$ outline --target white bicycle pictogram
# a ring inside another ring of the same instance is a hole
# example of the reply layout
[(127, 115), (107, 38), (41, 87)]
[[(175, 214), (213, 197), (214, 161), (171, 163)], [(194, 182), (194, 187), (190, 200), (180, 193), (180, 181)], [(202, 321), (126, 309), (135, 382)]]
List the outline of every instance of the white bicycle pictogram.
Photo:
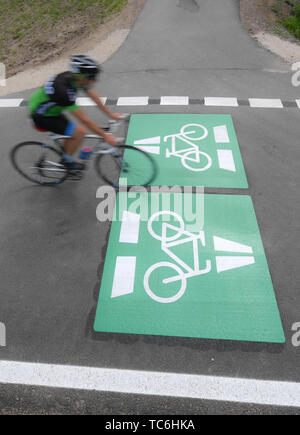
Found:
[[(160, 262), (153, 265), (148, 269), (144, 277), (144, 287), (147, 293), (154, 301), (162, 303), (172, 303), (180, 299), (186, 291), (187, 285), (187, 279), (193, 277), (206, 274), (210, 272), (212, 268), (211, 260), (207, 260), (204, 268), (200, 270), (199, 259), (199, 240), (204, 248), (205, 246), (205, 236), (204, 231), (200, 231), (198, 235), (189, 232), (185, 230), (184, 222), (181, 216), (174, 212), (166, 211), (161, 211), (153, 215), (148, 222), (148, 230), (151, 236), (161, 242), (161, 249), (176, 263), (166, 262)], [(181, 282), (179, 291), (174, 296), (168, 297), (156, 296), (158, 292), (164, 291), (167, 287), (152, 290), (150, 287), (150, 277), (154, 275), (158, 270), (163, 268), (168, 268), (177, 273), (173, 276), (162, 280), (162, 284), (166, 286), (171, 283), (177, 282)], [(170, 250), (179, 245), (185, 244), (192, 242), (194, 258), (194, 267), (192, 268)], [(161, 235), (154, 231), (153, 224), (156, 219), (164, 216), (173, 216), (178, 222), (178, 226), (172, 225), (162, 221)], [(167, 236), (167, 231), (175, 232), (174, 236)]]
[[(198, 147), (194, 142), (204, 140), (208, 136), (208, 132), (207, 128), (199, 124), (187, 124), (182, 127), (179, 133), (175, 134), (169, 135), (164, 138), (164, 142), (167, 142), (170, 137), (172, 141), (172, 151), (166, 149), (166, 158), (173, 156), (180, 158), (182, 163), (185, 168), (191, 171), (197, 171), (195, 172), (205, 171), (211, 167), (212, 163), (212, 159), (206, 152), (200, 151)], [(184, 149), (178, 150), (176, 146), (179, 140), (191, 146)], [(192, 162), (194, 162), (195, 166), (192, 166)]]

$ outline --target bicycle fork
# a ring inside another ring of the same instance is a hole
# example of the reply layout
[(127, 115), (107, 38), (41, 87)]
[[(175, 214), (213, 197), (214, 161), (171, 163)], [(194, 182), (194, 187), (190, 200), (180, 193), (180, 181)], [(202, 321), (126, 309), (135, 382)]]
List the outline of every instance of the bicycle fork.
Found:
[[(212, 264), (211, 260), (206, 260), (206, 265), (204, 269), (199, 269), (199, 254), (198, 241), (200, 240), (202, 246), (205, 247), (206, 243), (205, 242), (205, 235), (203, 231), (200, 231), (199, 235), (192, 238), (193, 247), (194, 255), (194, 269), (191, 268), (177, 256), (171, 252), (169, 248), (173, 246), (177, 246), (179, 242), (172, 242), (167, 245), (163, 249), (177, 264), (188, 272), (183, 274), (185, 279), (206, 274), (212, 270)], [(163, 280), (163, 283), (166, 284), (178, 281), (182, 279), (182, 275), (179, 275), (174, 277)], [(186, 241), (181, 242), (186, 244)]]

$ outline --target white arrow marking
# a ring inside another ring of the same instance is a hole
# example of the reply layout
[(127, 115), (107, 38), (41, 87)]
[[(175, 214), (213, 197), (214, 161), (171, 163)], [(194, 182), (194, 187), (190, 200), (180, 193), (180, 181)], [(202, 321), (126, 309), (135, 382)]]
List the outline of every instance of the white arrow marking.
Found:
[(140, 140), (136, 140), (134, 141), (134, 145), (144, 145), (151, 144), (149, 145), (160, 144), (161, 142), (161, 137), (160, 136), (156, 137), (148, 138)]
[(226, 256), (227, 257), (221, 256), (217, 256), (216, 259), (217, 268), (217, 272), (220, 273), (229, 270), (239, 268), (250, 265), (255, 264), (255, 259), (254, 257), (250, 257)]
[(220, 169), (228, 170), (229, 171), (236, 172), (236, 168), (234, 159), (233, 154), (231, 150), (217, 150), (218, 156), (219, 165)]
[(253, 254), (253, 249), (249, 246), (242, 244), (229, 240), (215, 236), (213, 238), (214, 242), (214, 246), (216, 251), (234, 252), (243, 253)]
[(112, 291), (111, 298), (115, 298), (120, 296), (127, 295), (133, 293), (134, 289), (135, 274), (136, 266), (136, 257), (130, 257), (120, 256), (117, 257), (115, 270)]
[(160, 155), (160, 147), (158, 146), (134, 146), (137, 148), (145, 152), (153, 154)]

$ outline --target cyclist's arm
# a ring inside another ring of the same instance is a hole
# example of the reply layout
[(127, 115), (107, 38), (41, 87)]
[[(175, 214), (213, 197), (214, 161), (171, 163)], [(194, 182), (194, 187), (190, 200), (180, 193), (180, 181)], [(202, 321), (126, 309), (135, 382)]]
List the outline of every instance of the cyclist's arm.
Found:
[(113, 114), (109, 109), (109, 108), (102, 103), (101, 98), (97, 92), (91, 89), (89, 89), (85, 91), (88, 96), (94, 101), (101, 111), (102, 110), (109, 118), (117, 120), (122, 119), (122, 115), (120, 114)]
[(112, 135), (107, 133), (97, 125), (94, 121), (89, 118), (83, 110), (79, 108), (71, 112), (78, 120), (82, 122), (85, 126), (96, 134), (102, 137), (103, 137), (104, 141), (110, 144), (111, 145), (117, 145), (117, 142), (116, 138)]

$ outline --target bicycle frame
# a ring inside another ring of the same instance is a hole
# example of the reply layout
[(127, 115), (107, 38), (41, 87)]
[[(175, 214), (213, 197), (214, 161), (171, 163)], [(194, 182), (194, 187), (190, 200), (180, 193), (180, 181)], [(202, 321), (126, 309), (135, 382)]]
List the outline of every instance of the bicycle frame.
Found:
[[(179, 134), (175, 134), (167, 136), (164, 138), (164, 142), (167, 142), (169, 138), (172, 138), (172, 151), (166, 150), (166, 157), (168, 158), (172, 156), (178, 157), (182, 159), (185, 157), (185, 154), (190, 153), (188, 152), (194, 151), (195, 153), (195, 158), (188, 158), (186, 157), (187, 159), (198, 163), (200, 162), (200, 157), (199, 150), (198, 146), (189, 140), (184, 137), (180, 132)], [(190, 145), (192, 147), (177, 151), (176, 148), (176, 139), (179, 139), (184, 142)], [(192, 130), (191, 132), (187, 132), (190, 133), (194, 133)]]
[[(101, 136), (94, 134), (89, 134), (85, 136), (84, 140), (90, 139), (98, 141), (90, 155), (90, 159), (91, 158), (98, 154), (113, 154), (115, 150), (114, 151), (114, 147), (107, 144)], [(63, 149), (63, 146), (58, 142), (71, 138), (71, 136), (59, 135), (51, 133), (49, 135), (56, 145)], [(120, 125), (127, 121), (127, 115), (124, 119), (117, 121), (110, 121), (110, 126), (108, 130), (110, 132), (116, 131)], [(121, 143), (125, 140), (122, 138), (118, 138), (118, 143)]]
[[(104, 153), (109, 153), (113, 151), (114, 147), (111, 146), (104, 142), (103, 138), (97, 135), (91, 135), (86, 135), (84, 139), (84, 140), (89, 139), (98, 140), (98, 144), (96, 144), (91, 154), (93, 156), (97, 154)], [(59, 141), (69, 139), (71, 138), (71, 136), (55, 135), (51, 133), (50, 132), (50, 137), (54, 142), (57, 145), (61, 148), (63, 148)]]
[[(204, 269), (200, 269), (199, 260), (199, 250), (198, 241), (200, 240), (202, 246), (205, 247), (205, 236), (204, 231), (200, 231), (198, 236), (196, 235), (184, 230), (178, 230), (178, 228), (163, 222), (162, 241), (161, 246), (162, 250), (180, 266), (185, 270), (184, 277), (189, 278), (205, 274), (210, 272), (212, 267), (210, 259), (206, 261), (206, 265)], [(187, 243), (193, 243), (194, 263), (194, 268), (192, 268), (170, 250), (170, 248)], [(167, 233), (167, 228), (177, 230), (179, 234), (179, 239), (182, 235), (187, 236), (179, 241), (177, 240), (171, 242), (167, 242), (166, 231)], [(177, 276), (170, 278), (166, 279), (162, 282), (165, 284), (182, 280), (182, 276)]]

